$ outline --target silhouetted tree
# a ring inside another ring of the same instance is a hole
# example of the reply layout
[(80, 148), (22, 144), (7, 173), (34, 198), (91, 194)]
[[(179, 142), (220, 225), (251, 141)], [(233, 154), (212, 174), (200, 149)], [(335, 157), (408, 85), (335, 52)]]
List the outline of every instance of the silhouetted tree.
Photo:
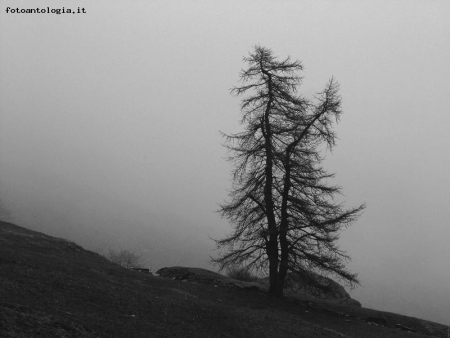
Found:
[(314, 284), (313, 273), (334, 274), (353, 286), (358, 284), (357, 275), (345, 270), (344, 262), (349, 258), (336, 244), (339, 231), (357, 219), (365, 205), (350, 209), (344, 209), (343, 205), (335, 202), (332, 197), (340, 192), (340, 187), (331, 185), (326, 182), (334, 176), (322, 168), (323, 157), (320, 150), (324, 143), (330, 151), (335, 143), (336, 136), (332, 129), (333, 122), (338, 120), (341, 113), (341, 100), (338, 94), (339, 86), (333, 78), (328, 82), (323, 91), (317, 94), (314, 102), (297, 95), (297, 89), (302, 79), (299, 73), (303, 68), (300, 62), (287, 59), (279, 61), (270, 49), (257, 46), (251, 54), (243, 60), (249, 65), (240, 75), (242, 86), (232, 88), (234, 95), (251, 94), (242, 100), (241, 109), (243, 116), (241, 122), (245, 127), (245, 132), (224, 136), (234, 168), (232, 172), (233, 184), (229, 200), (221, 205), (220, 213), (233, 224), (233, 232), (224, 239), (215, 241), (222, 254), (213, 260), (222, 268), (244, 265), (248, 268), (263, 268), (269, 272), (270, 293), (282, 298), (287, 273), (300, 274), (304, 280)]

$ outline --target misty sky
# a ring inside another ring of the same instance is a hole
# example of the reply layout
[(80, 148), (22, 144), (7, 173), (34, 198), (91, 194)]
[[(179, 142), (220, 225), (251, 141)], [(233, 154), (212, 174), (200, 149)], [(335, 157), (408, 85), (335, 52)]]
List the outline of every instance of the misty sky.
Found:
[[(241, 60), (258, 44), (272, 49), (276, 55), (301, 60), (304, 66), (302, 94), (311, 98), (333, 76), (340, 82), (344, 113), (336, 129), (339, 139), (336, 149), (326, 157), (325, 168), (337, 174), (333, 183), (342, 185), (347, 207), (368, 203), (362, 218), (342, 233), (339, 246), (353, 258), (348, 267), (359, 275), (362, 285), (351, 294), (367, 307), (396, 312), (450, 324), (450, 107), (450, 1), (441, 1), (109, 1), (2, 1), (0, 24), (0, 196), (16, 224), (74, 241), (88, 249), (104, 253), (110, 248), (123, 248), (141, 253), (150, 267), (183, 265), (210, 268), (209, 256), (214, 254), (214, 243), (208, 237), (221, 238), (232, 228), (214, 212), (231, 187), (230, 168), (219, 131), (230, 133), (240, 131), (240, 99), (229, 95), (229, 89), (238, 84), (239, 71), (246, 66)], [(6, 8), (62, 7), (71, 8), (84, 7), (87, 14), (6, 14)]]

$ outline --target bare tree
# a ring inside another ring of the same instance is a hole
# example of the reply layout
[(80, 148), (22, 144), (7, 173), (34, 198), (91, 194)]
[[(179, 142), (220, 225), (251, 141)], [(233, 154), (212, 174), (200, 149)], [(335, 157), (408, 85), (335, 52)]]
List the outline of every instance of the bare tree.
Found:
[(333, 78), (328, 82), (323, 91), (317, 94), (313, 102), (298, 95), (297, 89), (303, 79), (298, 74), (303, 68), (300, 62), (287, 59), (280, 61), (274, 57), (272, 50), (257, 46), (252, 54), (243, 59), (249, 66), (239, 74), (243, 85), (233, 88), (232, 93), (238, 96), (250, 92), (242, 101), (241, 108), (243, 115), (241, 122), (246, 128), (243, 132), (224, 136), (234, 168), (232, 172), (233, 184), (229, 200), (221, 205), (219, 212), (233, 224), (233, 232), (224, 239), (215, 241), (222, 254), (213, 260), (222, 268), (244, 265), (248, 268), (262, 268), (269, 271), (270, 293), (282, 298), (287, 273), (300, 274), (303, 280), (315, 284), (314, 273), (334, 274), (353, 286), (358, 284), (357, 275), (345, 270), (344, 261), (350, 258), (336, 244), (340, 230), (357, 219), (366, 205), (344, 210), (343, 205), (335, 202), (332, 197), (340, 193), (340, 187), (327, 184), (332, 175), (326, 172), (321, 165), (324, 158), (321, 151), (325, 144), (330, 151), (335, 143), (336, 136), (332, 129), (333, 122), (338, 120), (341, 113), (341, 100), (338, 94), (339, 86)]
[(123, 250), (117, 251), (110, 249), (106, 257), (111, 261), (124, 267), (128, 269), (137, 268), (142, 268), (143, 264), (141, 260), (142, 259), (141, 255), (136, 254), (135, 252), (131, 252), (127, 250)]

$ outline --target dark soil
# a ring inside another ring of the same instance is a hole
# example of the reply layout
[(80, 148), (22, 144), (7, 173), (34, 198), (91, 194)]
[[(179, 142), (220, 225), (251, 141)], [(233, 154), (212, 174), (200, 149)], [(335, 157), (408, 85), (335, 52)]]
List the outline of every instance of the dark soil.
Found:
[(446, 326), (414, 318), (352, 306), (339, 305), (332, 302), (306, 300), (295, 294), (290, 294), (283, 300), (271, 298), (263, 289), (238, 282), (206, 270), (190, 268), (179, 268), (175, 275), (165, 278), (126, 269), (110, 262), (98, 254), (85, 250), (73, 243), (32, 231), (0, 221), (0, 338), (43, 337), (261, 337), (447, 337)]

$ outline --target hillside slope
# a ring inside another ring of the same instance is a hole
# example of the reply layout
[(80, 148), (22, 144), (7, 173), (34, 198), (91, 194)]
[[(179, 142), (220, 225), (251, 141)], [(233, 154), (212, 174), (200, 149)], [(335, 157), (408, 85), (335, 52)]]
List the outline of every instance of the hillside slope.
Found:
[[(418, 319), (361, 308), (340, 306), (322, 302), (308, 302), (294, 296), (284, 300), (273, 299), (264, 293), (248, 289), (217, 287), (210, 285), (163, 278), (128, 270), (110, 262), (100, 255), (86, 250), (71, 242), (25, 229), (9, 223), (0, 222), (0, 338), (43, 337), (240, 337), (422, 337), (429, 336), (446, 337), (446, 327)], [(417, 331), (413, 333), (399, 330), (397, 324)]]

